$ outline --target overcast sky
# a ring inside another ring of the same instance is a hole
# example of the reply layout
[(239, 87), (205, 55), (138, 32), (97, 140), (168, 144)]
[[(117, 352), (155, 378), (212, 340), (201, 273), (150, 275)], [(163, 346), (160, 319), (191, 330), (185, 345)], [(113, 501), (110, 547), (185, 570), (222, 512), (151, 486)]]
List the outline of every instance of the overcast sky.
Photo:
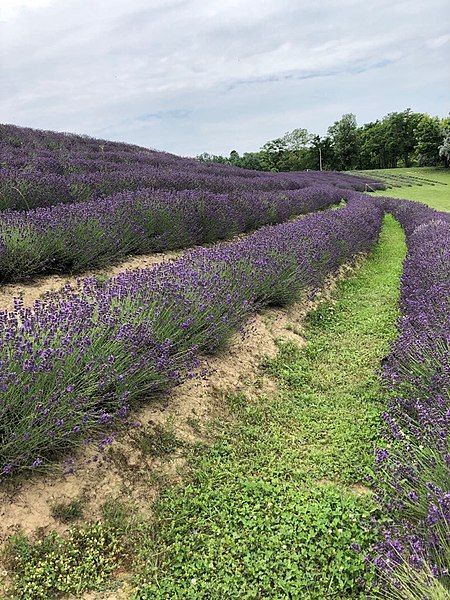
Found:
[(355, 113), (360, 124), (407, 107), (444, 116), (450, 110), (450, 3), (446, 0), (103, 0), (0, 0), (0, 122), (81, 133), (129, 142), (186, 155), (256, 150), (266, 141), (299, 126), (320, 134), (346, 111)]

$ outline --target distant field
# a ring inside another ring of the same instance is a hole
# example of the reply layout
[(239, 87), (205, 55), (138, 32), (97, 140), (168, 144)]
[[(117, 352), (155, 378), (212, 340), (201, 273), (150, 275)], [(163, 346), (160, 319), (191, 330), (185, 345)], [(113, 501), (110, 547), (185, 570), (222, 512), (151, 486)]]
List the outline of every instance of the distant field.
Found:
[(365, 175), (381, 179), (389, 186), (388, 190), (373, 192), (377, 195), (386, 195), (397, 198), (401, 198), (421, 201), (436, 209), (441, 210), (450, 211), (450, 169), (435, 168), (427, 167), (415, 167), (411, 168), (403, 168), (379, 170), (356, 171), (352, 172), (359, 175)]

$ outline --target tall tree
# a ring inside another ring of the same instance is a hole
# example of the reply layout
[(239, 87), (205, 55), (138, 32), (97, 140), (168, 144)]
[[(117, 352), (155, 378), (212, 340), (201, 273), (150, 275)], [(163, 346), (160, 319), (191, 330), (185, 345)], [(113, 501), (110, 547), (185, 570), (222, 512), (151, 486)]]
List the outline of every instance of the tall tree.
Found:
[(441, 119), (424, 114), (421, 118), (415, 130), (416, 142), (416, 150), (418, 161), (420, 166), (435, 166), (440, 163), (439, 148), (444, 141), (445, 133)]
[(354, 114), (345, 114), (328, 129), (328, 133), (332, 141), (336, 162), (337, 168), (341, 170), (350, 170), (355, 168), (358, 162), (359, 140), (356, 118)]
[(388, 135), (390, 140), (388, 146), (389, 154), (395, 158), (395, 164), (391, 164), (392, 167), (398, 166), (398, 160), (402, 160), (404, 166), (407, 167), (411, 166), (411, 162), (416, 146), (416, 137), (415, 132), (419, 122), (422, 117), (421, 113), (413, 113), (409, 107), (406, 111), (389, 113), (383, 120)]
[(450, 166), (450, 129), (448, 129), (442, 142), (442, 143), (439, 148), (439, 155), (442, 160), (443, 160), (445, 168)]
[(305, 166), (309, 158), (308, 150), (312, 137), (305, 128), (297, 128), (290, 132), (286, 132), (283, 136), (267, 142), (263, 146), (261, 150), (265, 157), (264, 159), (268, 166), (269, 170), (278, 171), (285, 171), (302, 170), (309, 167)]
[(328, 135), (323, 137), (316, 135), (311, 137), (311, 141), (309, 147), (309, 159), (307, 168), (314, 170), (332, 170), (336, 168), (336, 164), (332, 141)]

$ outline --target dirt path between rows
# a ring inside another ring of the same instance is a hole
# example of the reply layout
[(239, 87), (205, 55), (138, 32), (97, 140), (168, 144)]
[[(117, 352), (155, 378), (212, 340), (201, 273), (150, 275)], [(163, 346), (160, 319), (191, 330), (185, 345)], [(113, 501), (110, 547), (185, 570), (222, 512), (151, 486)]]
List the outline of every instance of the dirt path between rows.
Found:
[[(37, 278), (29, 282), (0, 285), (0, 311), (12, 311), (14, 306), (14, 298), (21, 297), (25, 306), (30, 306), (37, 300), (49, 292), (56, 292), (68, 284), (75, 287), (78, 280), (91, 276), (113, 277), (124, 271), (150, 268), (163, 263), (173, 261), (185, 254), (198, 248), (207, 248), (229, 244), (254, 234), (257, 230), (241, 233), (231, 238), (200, 246), (194, 246), (181, 249), (152, 254), (132, 256), (115, 265), (97, 269), (93, 269), (76, 275), (51, 275)], [(294, 221), (303, 218), (308, 215), (299, 215), (289, 220)]]
[(93, 275), (111, 277), (118, 274), (123, 271), (149, 268), (162, 263), (174, 260), (182, 255), (188, 249), (177, 251), (169, 251), (165, 253), (159, 253), (132, 257), (114, 266), (101, 269), (96, 269), (77, 275), (52, 275), (40, 278), (29, 283), (9, 284), (0, 287), (0, 310), (6, 310), (8, 311), (13, 309), (13, 298), (22, 296), (25, 306), (30, 306), (38, 299), (48, 292), (55, 292), (59, 290), (67, 284), (76, 285), (77, 280)]

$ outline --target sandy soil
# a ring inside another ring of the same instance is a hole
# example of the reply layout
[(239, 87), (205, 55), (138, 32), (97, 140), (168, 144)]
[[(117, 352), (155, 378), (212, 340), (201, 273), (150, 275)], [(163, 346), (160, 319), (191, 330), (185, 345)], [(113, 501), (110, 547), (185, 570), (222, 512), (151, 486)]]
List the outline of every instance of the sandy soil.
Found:
[(101, 269), (92, 270), (76, 276), (64, 275), (53, 275), (40, 278), (28, 283), (11, 284), (0, 286), (0, 310), (13, 310), (13, 298), (22, 296), (25, 306), (29, 306), (46, 293), (60, 290), (64, 285), (68, 284), (75, 285), (78, 280), (92, 275), (109, 276), (114, 276), (125, 270), (131, 270), (148, 268), (156, 265), (176, 259), (184, 252), (182, 251), (174, 251), (170, 252), (137, 256), (129, 258), (125, 261), (114, 266)]

